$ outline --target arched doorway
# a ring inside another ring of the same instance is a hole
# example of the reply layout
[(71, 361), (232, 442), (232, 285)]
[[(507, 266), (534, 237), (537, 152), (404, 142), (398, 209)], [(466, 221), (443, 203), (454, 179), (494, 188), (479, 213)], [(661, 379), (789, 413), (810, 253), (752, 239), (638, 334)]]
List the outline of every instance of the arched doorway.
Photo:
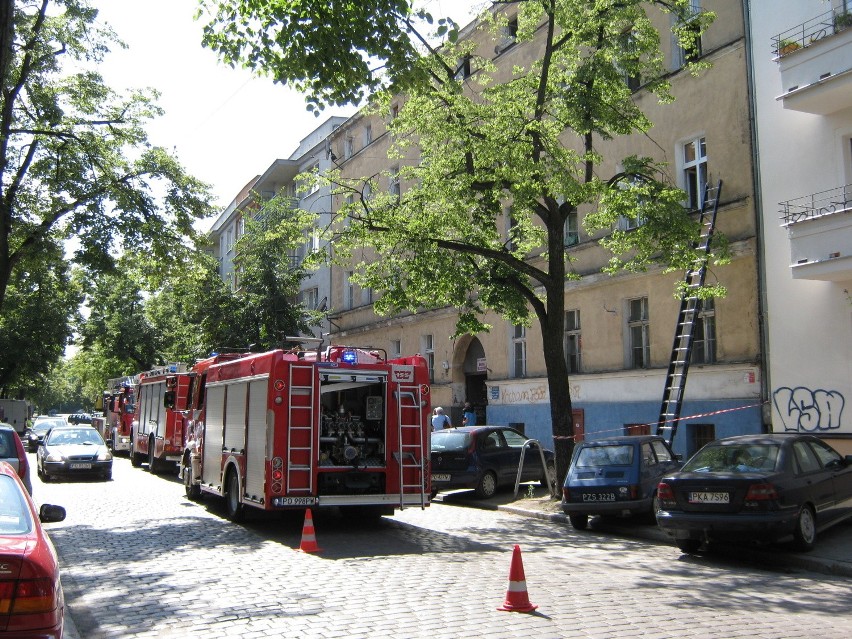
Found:
[(487, 392), (487, 362), (482, 344), (476, 337), (472, 337), (467, 347), (461, 367), (465, 377), (465, 401), (470, 402), (477, 416), (477, 424), (486, 424), (486, 409), (488, 401)]

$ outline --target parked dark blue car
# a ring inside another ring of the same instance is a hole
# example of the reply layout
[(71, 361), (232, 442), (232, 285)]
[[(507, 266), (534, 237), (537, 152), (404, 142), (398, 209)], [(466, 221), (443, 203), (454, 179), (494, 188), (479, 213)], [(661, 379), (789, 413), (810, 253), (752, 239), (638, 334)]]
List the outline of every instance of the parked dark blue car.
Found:
[(730, 437), (711, 442), (689, 459), (680, 471), (664, 477), (659, 486), (660, 510), (656, 513), (659, 526), (672, 537), (679, 548), (686, 553), (696, 553), (704, 541), (776, 541), (791, 536), (797, 549), (807, 551), (814, 546), (818, 532), (852, 516), (852, 455), (844, 456), (815, 436), (803, 434), (762, 434)]
[(661, 477), (679, 468), (680, 463), (662, 437), (650, 435), (611, 437), (582, 442), (576, 446), (563, 488), (562, 509), (568, 516), (573, 527), (581, 530), (587, 528), (589, 516), (630, 516), (638, 514), (646, 514), (652, 517), (656, 509), (656, 490)]
[[(509, 427), (484, 425), (471, 427), (453, 428), (433, 432), (431, 440), (431, 483), (433, 495), (441, 490), (465, 488), (473, 488), (477, 497), (486, 498), (493, 496), (499, 486), (514, 485), (517, 478), (520, 459), (528, 438), (523, 434)], [(555, 467), (553, 451), (543, 449), (547, 473), (542, 467), (541, 453), (533, 443), (525, 449), (521, 482), (540, 481), (542, 486), (548, 486), (548, 481), (555, 481)]]

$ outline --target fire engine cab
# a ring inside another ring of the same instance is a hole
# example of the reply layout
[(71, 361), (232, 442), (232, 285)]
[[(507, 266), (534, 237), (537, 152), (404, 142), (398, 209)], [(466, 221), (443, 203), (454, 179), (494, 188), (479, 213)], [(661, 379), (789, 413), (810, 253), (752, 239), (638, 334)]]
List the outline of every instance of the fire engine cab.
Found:
[(395, 508), (429, 505), (429, 377), (425, 359), (419, 356), (388, 359), (377, 352), (332, 345), (323, 352), (276, 350), (208, 364), (196, 373), (184, 406), (179, 397), (174, 408), (191, 414), (180, 471), (188, 498), (197, 499), (204, 493), (224, 497), (228, 519), (241, 520), (248, 508), (270, 510), (339, 507), (373, 515), (392, 514)]
[(130, 434), (135, 412), (135, 399), (138, 376), (126, 376), (107, 380), (107, 389), (103, 395), (103, 436), (114, 452), (130, 450)]

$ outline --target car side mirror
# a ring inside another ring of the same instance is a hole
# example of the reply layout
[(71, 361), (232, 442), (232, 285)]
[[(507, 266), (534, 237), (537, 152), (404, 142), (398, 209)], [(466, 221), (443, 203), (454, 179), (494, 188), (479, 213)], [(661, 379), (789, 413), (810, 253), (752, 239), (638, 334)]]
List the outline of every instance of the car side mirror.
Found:
[(66, 511), (64, 507), (51, 504), (44, 504), (40, 507), (39, 514), (39, 518), (42, 523), (62, 522), (66, 517)]

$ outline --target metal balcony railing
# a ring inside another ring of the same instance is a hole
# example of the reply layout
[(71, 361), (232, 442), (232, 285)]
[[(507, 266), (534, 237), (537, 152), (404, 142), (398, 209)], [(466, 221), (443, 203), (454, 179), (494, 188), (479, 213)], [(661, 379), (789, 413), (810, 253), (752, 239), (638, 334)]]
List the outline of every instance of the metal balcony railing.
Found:
[(847, 12), (842, 7), (822, 14), (772, 37), (772, 53), (780, 58), (802, 48), (806, 47), (815, 42), (852, 26), (852, 12)]
[(783, 224), (791, 224), (818, 217), (852, 209), (852, 184), (851, 184), (780, 203), (779, 204)]

